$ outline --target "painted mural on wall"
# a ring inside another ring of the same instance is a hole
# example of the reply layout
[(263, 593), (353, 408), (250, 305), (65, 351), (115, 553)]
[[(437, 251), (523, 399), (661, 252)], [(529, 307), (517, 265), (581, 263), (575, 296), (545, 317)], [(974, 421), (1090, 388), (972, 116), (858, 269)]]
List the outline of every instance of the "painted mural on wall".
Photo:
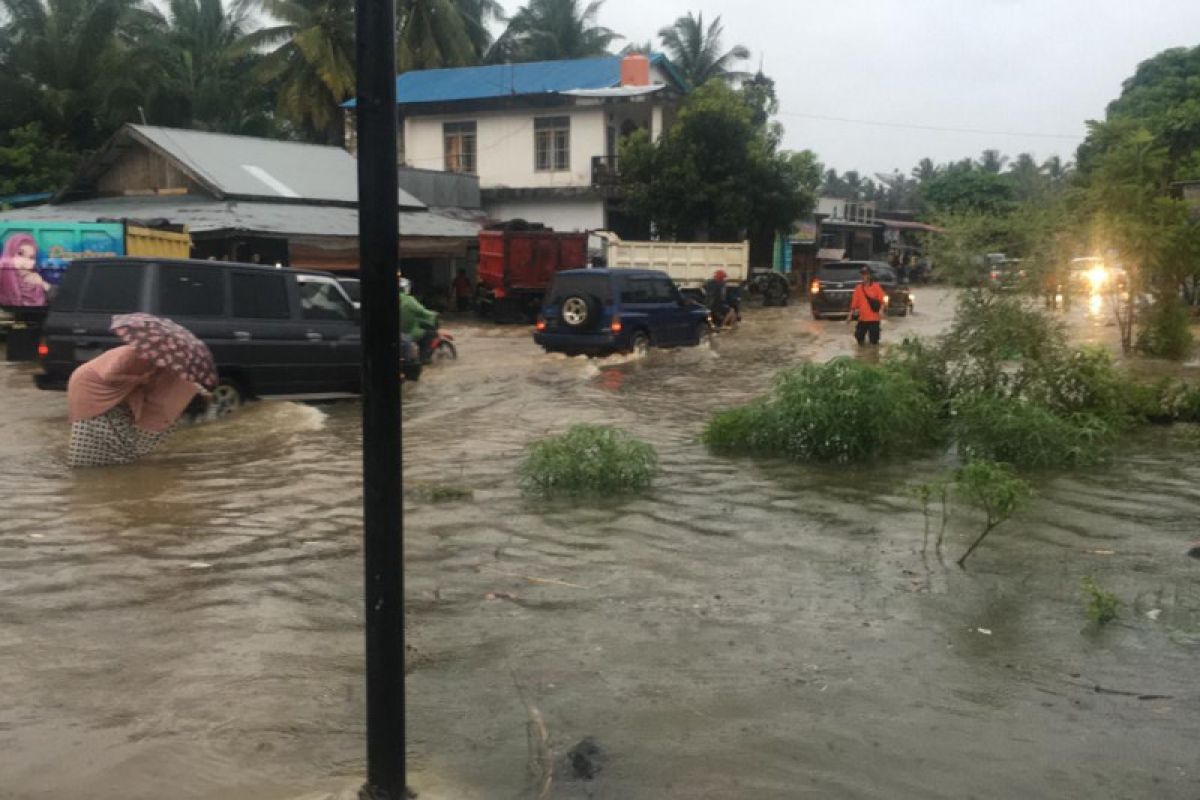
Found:
[(53, 224), (27, 223), (19, 226), (0, 224), (0, 306), (15, 307), (43, 307), (47, 305), (71, 260), (86, 257), (119, 255), (124, 253), (123, 225), (119, 224)]

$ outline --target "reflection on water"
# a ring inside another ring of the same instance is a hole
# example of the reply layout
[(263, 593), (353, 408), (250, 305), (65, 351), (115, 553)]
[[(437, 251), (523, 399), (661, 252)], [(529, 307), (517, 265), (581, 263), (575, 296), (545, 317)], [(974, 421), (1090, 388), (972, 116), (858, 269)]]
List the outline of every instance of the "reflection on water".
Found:
[[(593, 783), (581, 784), (557, 761), (552, 798), (925, 797), (1005, 796), (1198, 796), (1194, 759), (1200, 701), (1194, 688), (1200, 601), (1196, 561), (1182, 556), (1194, 533), (1200, 466), (1164, 429), (1134, 440), (1114, 466), (1043, 481), (1031, 513), (996, 532), (963, 572), (921, 552), (922, 518), (904, 487), (945, 468), (937, 461), (828, 469), (715, 458), (697, 440), (710, 413), (760, 393), (780, 366), (858, 351), (846, 325), (809, 320), (804, 306), (755, 311), (717, 347), (596, 361), (543, 355), (531, 347), (528, 330), (456, 324), (461, 360), (429, 370), (405, 395), (406, 478), (414, 484), (468, 488), (472, 498), (437, 503), (424, 491), (405, 499), (410, 645), (408, 758), (421, 798), (528, 797), (530, 709), (544, 720), (555, 759), (589, 734), (606, 750), (605, 766)], [(362, 770), (359, 405), (258, 404), (230, 419), (183, 430), (150, 459), (129, 467), (68, 474), (63, 465), (66, 409), (61, 396), (35, 392), (23, 368), (0, 367), (0, 484), (7, 513), (0, 524), (0, 797), (285, 797), (353, 783)], [(577, 422), (617, 423), (657, 446), (664, 473), (649, 496), (586, 502), (536, 502), (519, 495), (512, 473), (528, 440)], [(1100, 632), (1089, 627), (1077, 584), (1086, 573), (1127, 602), (1122, 622)], [(884, 346), (909, 332), (937, 330), (952, 311), (946, 292), (929, 289), (916, 316), (886, 324)], [(969, 540), (968, 520), (949, 529), (948, 563)], [(1092, 691), (1096, 687), (1171, 697), (1149, 701)]]

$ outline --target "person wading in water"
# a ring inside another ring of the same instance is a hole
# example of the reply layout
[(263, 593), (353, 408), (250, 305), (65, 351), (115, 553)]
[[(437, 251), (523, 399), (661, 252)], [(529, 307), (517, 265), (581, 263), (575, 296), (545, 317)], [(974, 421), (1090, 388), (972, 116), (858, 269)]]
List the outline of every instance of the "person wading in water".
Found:
[(873, 276), (868, 267), (861, 268), (862, 281), (854, 290), (847, 319), (847, 324), (857, 319), (854, 336), (860, 346), (864, 345), (865, 341), (869, 336), (870, 345), (878, 345), (880, 340), (880, 326), (885, 297), (882, 287), (874, 281)]

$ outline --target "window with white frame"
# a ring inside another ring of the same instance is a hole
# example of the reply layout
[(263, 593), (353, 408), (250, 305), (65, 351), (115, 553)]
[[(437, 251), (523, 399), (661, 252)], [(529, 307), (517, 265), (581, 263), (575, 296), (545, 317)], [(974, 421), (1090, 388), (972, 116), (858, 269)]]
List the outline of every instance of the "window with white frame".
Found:
[(476, 174), (476, 123), (472, 121), (447, 123), (443, 123), (444, 154), (445, 170), (449, 172)]
[(565, 116), (535, 118), (535, 171), (568, 171), (570, 167), (570, 116)]

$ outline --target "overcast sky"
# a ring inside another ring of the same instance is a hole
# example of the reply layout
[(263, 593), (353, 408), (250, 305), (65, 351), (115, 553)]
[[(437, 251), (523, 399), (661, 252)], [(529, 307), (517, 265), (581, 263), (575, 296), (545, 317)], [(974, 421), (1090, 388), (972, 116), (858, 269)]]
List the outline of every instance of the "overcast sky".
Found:
[[(1039, 161), (1056, 154), (1070, 161), (1085, 132), (1085, 119), (1100, 118), (1138, 63), (1169, 47), (1200, 45), (1200, 0), (794, 0), (605, 0), (597, 21), (634, 42), (657, 41), (656, 31), (689, 11), (723, 19), (725, 49), (739, 42), (752, 50), (752, 68), (763, 58), (764, 71), (776, 81), (787, 148), (814, 150), (827, 166), (864, 173), (908, 171), (924, 156), (940, 163), (976, 155), (989, 146), (1009, 155), (1031, 151)], [(520, 3), (504, 0), (510, 13)]]

